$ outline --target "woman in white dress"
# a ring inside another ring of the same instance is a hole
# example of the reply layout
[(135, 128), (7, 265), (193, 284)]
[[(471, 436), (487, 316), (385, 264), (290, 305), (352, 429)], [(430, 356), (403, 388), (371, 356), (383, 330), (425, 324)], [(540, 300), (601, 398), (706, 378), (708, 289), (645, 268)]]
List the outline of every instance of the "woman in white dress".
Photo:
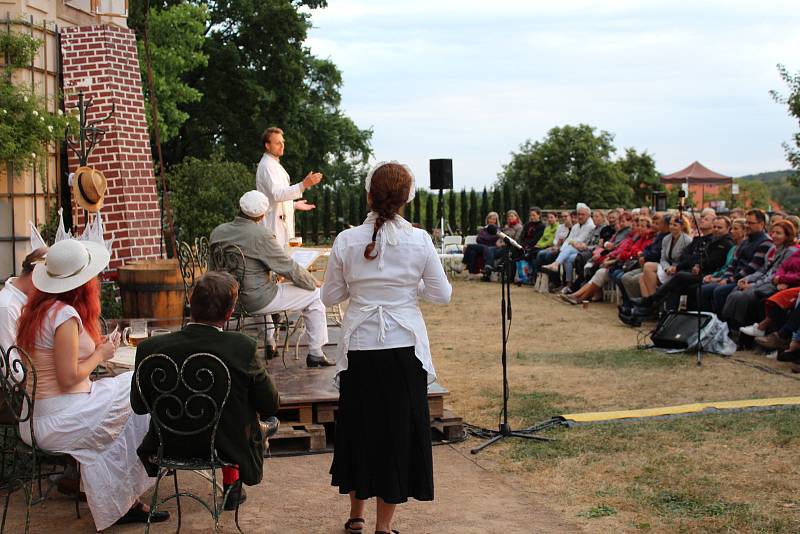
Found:
[(410, 168), (395, 162), (378, 164), (367, 177), (366, 184), (371, 212), (362, 225), (339, 233), (333, 245), (321, 293), (322, 301), (329, 306), (349, 300), (343, 323), (337, 363), (337, 380), (340, 390), (334, 457), (331, 468), (332, 484), (350, 497), (350, 515), (344, 529), (349, 533), (361, 533), (364, 526), (364, 510), (367, 498), (377, 497), (376, 533), (389, 534), (396, 505), (409, 499), (433, 501), (433, 478), (427, 386), (436, 379), (425, 324), (418, 305), (419, 298), (445, 304), (449, 302), (452, 290), (430, 237), (425, 231), (414, 228), (399, 215), (404, 205), (414, 198), (414, 181)]
[[(17, 344), (29, 353), (37, 372), (37, 391), (31, 423), (20, 424), (21, 435), (30, 445), (32, 432), (38, 446), (49, 451), (70, 454), (80, 465), (82, 486), (97, 530), (102, 530), (116, 523), (147, 521), (146, 508), (137, 498), (153, 485), (155, 479), (148, 477), (135, 451), (148, 431), (149, 415), (134, 415), (130, 403), (131, 374), (127, 373), (91, 382), (90, 375), (97, 365), (111, 358), (119, 343), (119, 336), (102, 337), (99, 330), (100, 286), (97, 276), (108, 264), (110, 255), (104, 246), (92, 242), (69, 239), (53, 244), (43, 264), (36, 265), (32, 278), (35, 290), (24, 307), (18, 323)], [(169, 518), (169, 513), (156, 512), (151, 521), (163, 521)]]

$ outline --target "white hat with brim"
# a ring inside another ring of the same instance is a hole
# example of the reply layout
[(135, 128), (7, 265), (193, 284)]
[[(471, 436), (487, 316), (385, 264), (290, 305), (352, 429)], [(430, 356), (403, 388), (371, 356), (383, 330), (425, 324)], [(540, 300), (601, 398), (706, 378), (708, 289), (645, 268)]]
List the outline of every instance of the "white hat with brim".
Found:
[(110, 260), (110, 252), (103, 245), (89, 241), (78, 241), (74, 239), (67, 239), (56, 243), (50, 247), (44, 262), (36, 264), (32, 276), (33, 285), (40, 291), (53, 294), (65, 293), (83, 285), (102, 272), (107, 266)]

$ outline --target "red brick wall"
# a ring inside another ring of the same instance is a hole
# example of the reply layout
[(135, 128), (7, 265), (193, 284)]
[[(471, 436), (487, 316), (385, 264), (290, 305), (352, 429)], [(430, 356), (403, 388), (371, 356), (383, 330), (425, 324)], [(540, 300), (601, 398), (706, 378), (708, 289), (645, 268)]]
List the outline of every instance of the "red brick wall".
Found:
[[(84, 98), (94, 97), (93, 106), (89, 109), (88, 120), (96, 120), (106, 115), (115, 104), (115, 112), (112, 118), (101, 124), (108, 132), (90, 155), (88, 164), (103, 172), (108, 181), (108, 191), (102, 211), (106, 239), (114, 239), (111, 267), (116, 268), (127, 260), (159, 257), (160, 219), (156, 181), (154, 177), (135, 37), (132, 30), (113, 26), (66, 27), (61, 30), (64, 86), (67, 109), (77, 103), (79, 88), (83, 90)], [(83, 224), (83, 210), (74, 209), (75, 223), (82, 232)], [(70, 152), (69, 167), (73, 172), (78, 166), (78, 159)]]

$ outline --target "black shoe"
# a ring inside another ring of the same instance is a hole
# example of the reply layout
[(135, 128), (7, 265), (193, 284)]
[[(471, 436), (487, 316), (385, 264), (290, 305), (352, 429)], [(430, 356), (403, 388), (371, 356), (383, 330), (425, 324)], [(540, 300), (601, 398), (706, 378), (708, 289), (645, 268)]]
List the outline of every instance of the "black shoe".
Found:
[(648, 297), (631, 297), (629, 300), (634, 306), (642, 308), (648, 308), (652, 307), (652, 300)]
[(307, 367), (311, 368), (314, 367), (319, 367), (334, 366), (336, 361), (329, 361), (324, 354), (321, 356), (313, 355), (309, 353), (307, 356), (306, 361)]
[(788, 351), (779, 352), (777, 356), (777, 361), (786, 362), (796, 363), (800, 363), (800, 351), (794, 350), (796, 351), (790, 351), (786, 350)]
[(271, 345), (267, 344), (266, 344), (264, 348), (264, 353), (265, 361), (268, 361), (278, 356), (277, 351)]
[[(224, 485), (224, 490), (227, 494), (223, 508), (226, 511), (231, 511), (236, 510), (237, 506), (243, 504), (247, 499), (247, 494), (240, 480), (230, 485)], [(228, 492), (229, 487), (230, 491)]]
[[(121, 518), (117, 520), (115, 524), (142, 523), (147, 523), (149, 512), (144, 511), (142, 503), (137, 503), (132, 507)], [(167, 511), (155, 511), (150, 518), (150, 522), (153, 523), (163, 522), (169, 520), (171, 514)]]
[(280, 422), (276, 417), (272, 416), (261, 422), (261, 426), (265, 437), (268, 438), (272, 436), (277, 432), (279, 428)]

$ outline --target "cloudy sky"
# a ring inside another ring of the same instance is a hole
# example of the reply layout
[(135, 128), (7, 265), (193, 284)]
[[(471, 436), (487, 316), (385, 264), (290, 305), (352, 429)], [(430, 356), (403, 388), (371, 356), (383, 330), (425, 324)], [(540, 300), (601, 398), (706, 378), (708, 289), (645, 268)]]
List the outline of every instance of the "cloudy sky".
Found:
[(452, 157), (456, 188), (488, 186), (523, 141), (541, 139), (552, 126), (586, 123), (614, 134), (617, 147), (643, 149), (654, 155), (659, 170), (668, 174), (698, 160), (713, 169), (732, 176), (788, 168), (781, 145), (797, 127), (782, 106), (771, 101), (769, 89), (785, 90), (775, 68), (781, 62), (794, 72), (800, 70), (800, 0), (773, 1), (573, 0), (566, 2), (522, 0), (471, 1), (467, 0), (329, 0), (329, 8), (314, 11), (308, 44), (315, 55), (332, 60), (343, 71), (342, 108), (362, 127), (373, 127), (375, 159), (399, 159), (414, 167), (420, 186), (428, 182), (428, 158)]

